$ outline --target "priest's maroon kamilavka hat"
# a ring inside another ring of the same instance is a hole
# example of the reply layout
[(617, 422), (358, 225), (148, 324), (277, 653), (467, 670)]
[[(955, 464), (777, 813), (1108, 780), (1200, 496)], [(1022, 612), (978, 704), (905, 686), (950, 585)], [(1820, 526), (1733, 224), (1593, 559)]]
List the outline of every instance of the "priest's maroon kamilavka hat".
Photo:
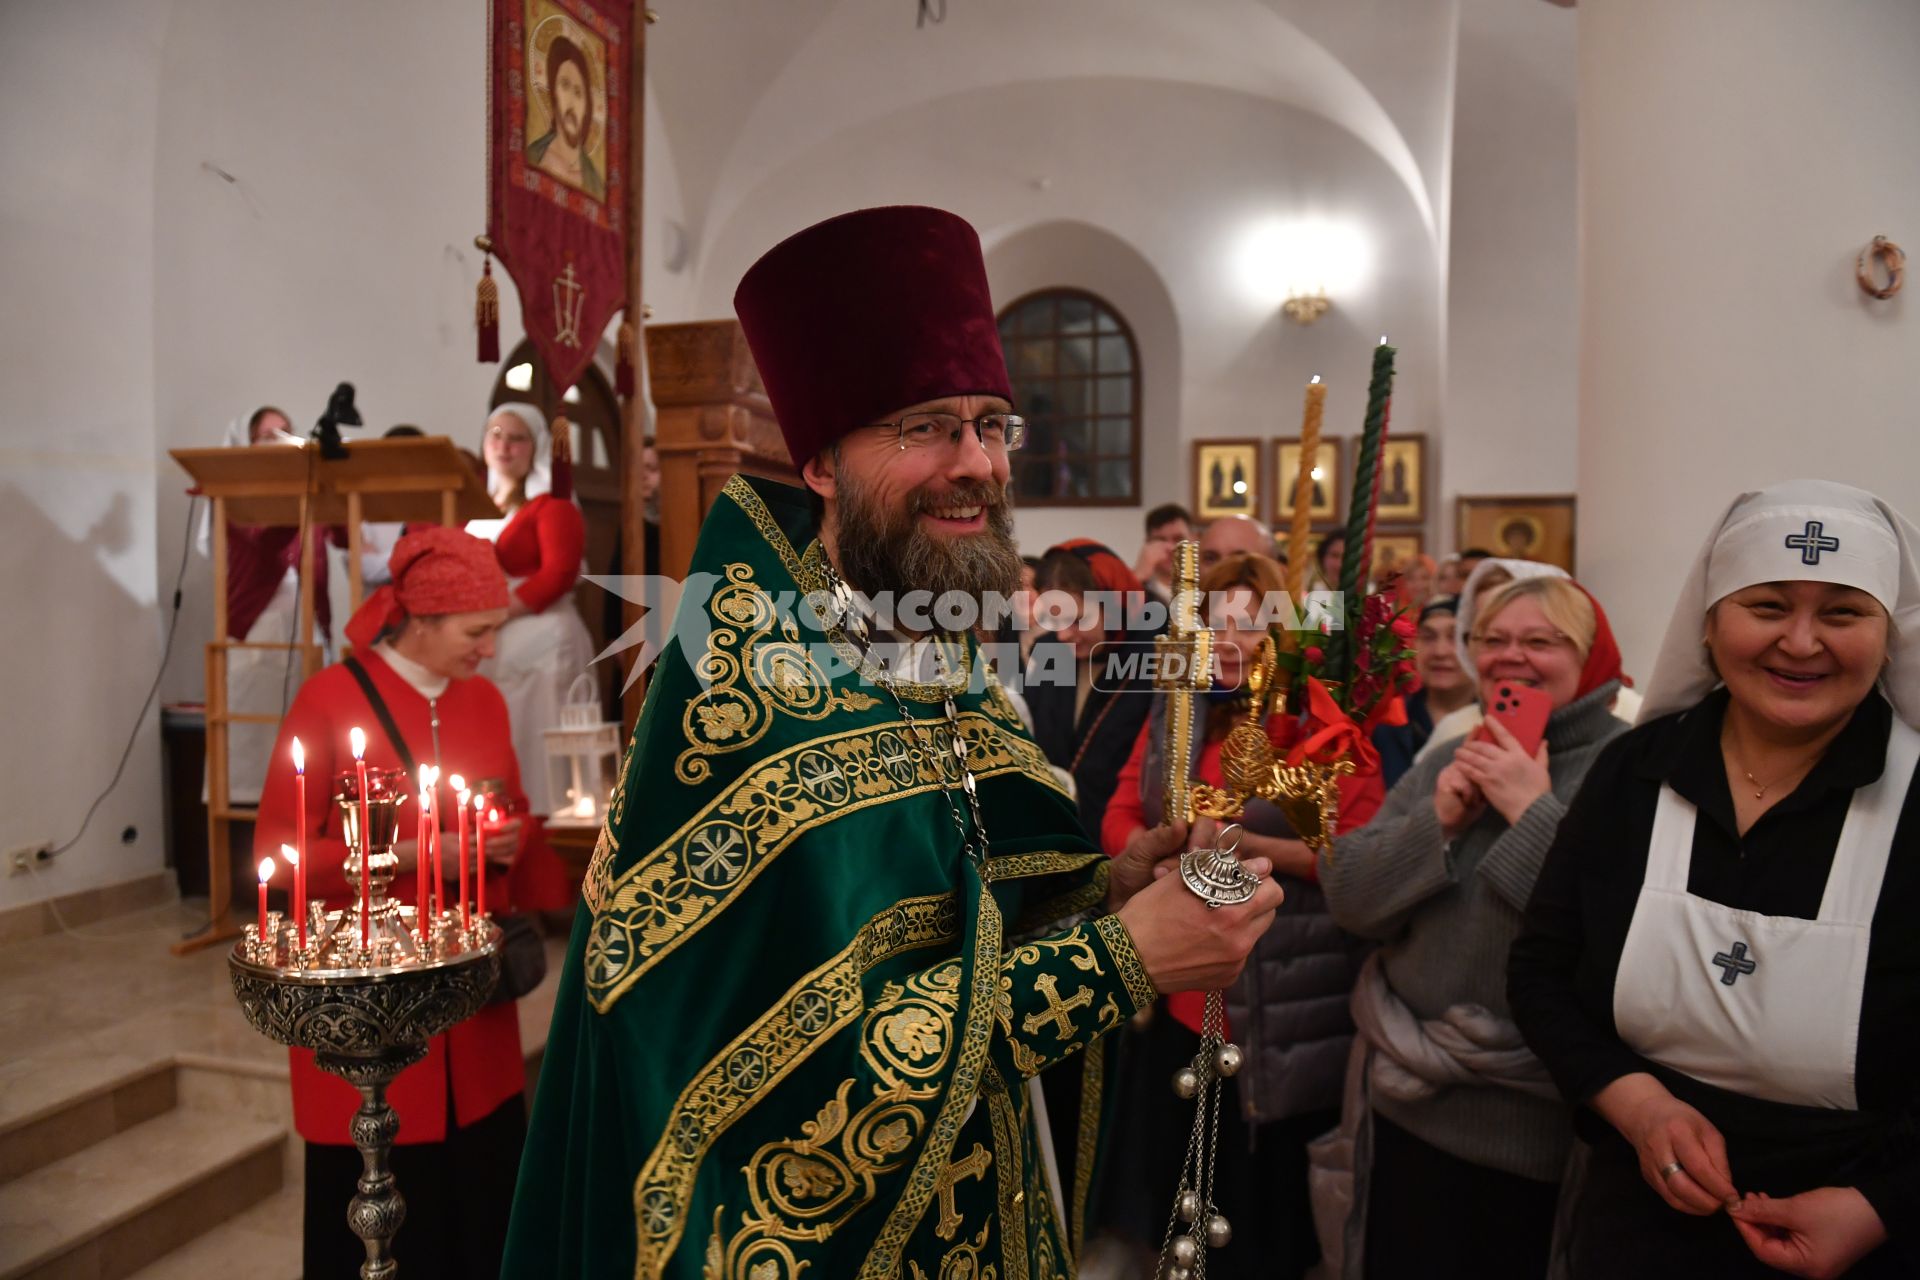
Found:
[(770, 249), (746, 272), (733, 298), (736, 311), (795, 466), (802, 465), (849, 431), (921, 402), (961, 394), (1012, 397), (978, 236), (968, 222), (946, 211), (916, 205), (858, 210), (809, 227)]

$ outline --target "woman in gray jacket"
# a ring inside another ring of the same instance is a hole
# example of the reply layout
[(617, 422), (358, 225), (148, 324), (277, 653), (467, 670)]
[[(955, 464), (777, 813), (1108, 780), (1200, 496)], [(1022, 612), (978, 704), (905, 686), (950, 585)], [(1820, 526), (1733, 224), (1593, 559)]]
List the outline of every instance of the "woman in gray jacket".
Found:
[(1320, 862), (1320, 882), (1336, 924), (1382, 944), (1360, 978), (1352, 1006), (1368, 1052), (1344, 1119), (1355, 1140), (1354, 1211), (1342, 1238), (1347, 1276), (1538, 1280), (1546, 1271), (1558, 1180), (1570, 1142), (1569, 1114), (1511, 1022), (1505, 991), (1506, 957), (1558, 823), (1600, 747), (1627, 727), (1610, 713), (1621, 679), (1619, 654), (1602, 609), (1569, 579), (1542, 577), (1513, 582), (1483, 604), (1468, 641), (1485, 706), (1495, 704), (1500, 686), (1527, 685), (1548, 694), (1553, 708), (1540, 749), (1529, 754), (1504, 724), (1489, 720), (1486, 733), (1447, 743), (1403, 776), (1370, 824), (1337, 840)]

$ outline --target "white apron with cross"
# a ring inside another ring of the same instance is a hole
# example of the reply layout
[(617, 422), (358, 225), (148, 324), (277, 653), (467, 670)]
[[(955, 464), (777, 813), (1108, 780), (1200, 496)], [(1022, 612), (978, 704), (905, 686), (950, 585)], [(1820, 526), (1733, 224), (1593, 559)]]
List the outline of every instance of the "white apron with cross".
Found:
[(1817, 917), (1812, 920), (1735, 910), (1687, 893), (1697, 809), (1663, 784), (1650, 839), (1647, 870), (1617, 971), (1614, 996), (1615, 1026), (1626, 1044), (1644, 1057), (1716, 1087), (1769, 1101), (1856, 1110), (1855, 1059), (1871, 926), (1896, 828), (1920, 750), (1920, 733), (1894, 719), (1881, 778), (1855, 792), (1849, 806)]

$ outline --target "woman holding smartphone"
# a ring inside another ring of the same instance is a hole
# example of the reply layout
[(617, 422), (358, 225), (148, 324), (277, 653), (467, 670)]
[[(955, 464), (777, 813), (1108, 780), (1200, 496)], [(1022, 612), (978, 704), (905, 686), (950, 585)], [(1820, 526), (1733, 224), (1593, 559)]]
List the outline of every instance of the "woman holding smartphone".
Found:
[[(1346, 1275), (1535, 1279), (1545, 1273), (1558, 1184), (1570, 1141), (1567, 1110), (1507, 1016), (1505, 960), (1542, 861), (1575, 792), (1602, 746), (1626, 728), (1609, 710), (1620, 683), (1620, 656), (1604, 613), (1584, 589), (1565, 578), (1539, 577), (1512, 582), (1487, 599), (1475, 619), (1468, 646), (1489, 716), (1485, 738), (1472, 736), (1443, 745), (1399, 780), (1373, 822), (1339, 839), (1319, 861), (1319, 879), (1335, 924), (1382, 944), (1362, 973), (1352, 1004), (1367, 1061), (1351, 1078), (1343, 1126), (1354, 1139), (1353, 1211), (1338, 1242)], [(1548, 713), (1537, 747), (1524, 742), (1527, 705), (1544, 699)]]

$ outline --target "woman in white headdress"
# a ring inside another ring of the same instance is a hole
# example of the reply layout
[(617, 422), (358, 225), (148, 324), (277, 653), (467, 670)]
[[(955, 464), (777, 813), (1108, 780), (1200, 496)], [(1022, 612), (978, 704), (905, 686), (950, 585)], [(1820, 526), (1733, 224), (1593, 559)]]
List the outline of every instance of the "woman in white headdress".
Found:
[(507, 700), (516, 755), (533, 815), (547, 816), (569, 798), (551, 794), (543, 733), (559, 724), (560, 707), (572, 682), (593, 660), (592, 640), (574, 602), (573, 589), (581, 574), (585, 537), (584, 516), (572, 500), (552, 493), (551, 441), (544, 415), (531, 404), (501, 404), (489, 418), (482, 443), (490, 492), (506, 518), (468, 522), (468, 531), (491, 540), (510, 585), (510, 619), (498, 634), (496, 655), (481, 669)]
[(1920, 905), (1920, 792), (1909, 786), (1920, 751), (1920, 530), (1871, 494), (1828, 481), (1793, 481), (1734, 500), (1690, 572), (1646, 696), (1642, 726), (1616, 741), (1594, 766), (1551, 848), (1509, 963), (1509, 998), (1519, 1026), (1577, 1113), (1586, 1148), (1579, 1190), (1562, 1203), (1561, 1258), (1571, 1276), (1915, 1275), (1920, 1249), (1920, 1154), (1912, 1119), (1920, 1088), (1920, 938), (1910, 920)]

